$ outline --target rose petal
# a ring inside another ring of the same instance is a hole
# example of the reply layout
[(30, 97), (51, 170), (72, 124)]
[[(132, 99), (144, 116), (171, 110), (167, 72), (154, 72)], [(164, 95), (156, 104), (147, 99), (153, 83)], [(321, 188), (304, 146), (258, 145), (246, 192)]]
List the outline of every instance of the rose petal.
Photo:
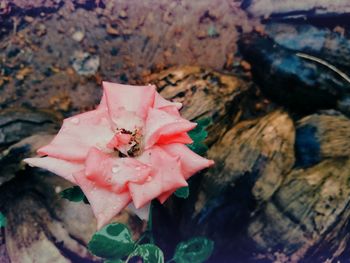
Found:
[(53, 173), (54, 173), (75, 184), (76, 184), (73, 174), (83, 169), (84, 167), (83, 163), (70, 162), (68, 161), (63, 160), (50, 157), (45, 157), (41, 158), (29, 158), (22, 160), (28, 164), (28, 165), (37, 167), (48, 170)]
[(181, 134), (167, 135), (161, 135), (158, 140), (157, 143), (158, 144), (165, 144), (176, 143), (189, 144), (193, 143), (193, 141), (190, 136), (186, 133), (179, 133)]
[(161, 110), (155, 109), (150, 109), (146, 122), (145, 130), (144, 134), (145, 138), (145, 149), (152, 147), (158, 141), (161, 136), (169, 136), (183, 133), (188, 131), (194, 128), (197, 124), (184, 119), (179, 116), (175, 116)]
[(158, 197), (159, 202), (162, 204), (178, 189), (174, 190), (168, 191), (162, 194)]
[(165, 192), (179, 188), (188, 185), (184, 178), (181, 172), (180, 164), (177, 158), (171, 156), (159, 147), (154, 146), (149, 150), (144, 152), (138, 159), (142, 162), (147, 164), (153, 168), (151, 175), (145, 182), (141, 184), (133, 183), (129, 183), (129, 190), (134, 204), (136, 208), (142, 207), (153, 199)]
[[(181, 165), (182, 172), (186, 180), (190, 177), (198, 172), (203, 169), (211, 166), (215, 163), (213, 161), (202, 157), (192, 151), (185, 145), (177, 143), (173, 143), (175, 144), (162, 145), (161, 148), (174, 157), (178, 157), (180, 161)], [(159, 203), (163, 203), (176, 191), (172, 190), (162, 194), (158, 197)]]
[(178, 109), (181, 109), (182, 107), (182, 103), (178, 102), (172, 102), (168, 100), (167, 100), (161, 96), (157, 91), (155, 95), (154, 108), (158, 108), (158, 109), (169, 106), (174, 106)]
[(186, 145), (177, 143), (172, 144), (162, 145), (161, 148), (167, 152), (167, 153), (173, 157), (178, 158), (181, 164), (181, 169), (184, 176), (186, 180), (190, 177), (198, 172), (203, 169), (212, 166), (214, 163), (214, 161), (206, 159), (190, 150)]
[(38, 152), (41, 155), (47, 155), (53, 157), (71, 161), (82, 161), (85, 159), (90, 148), (94, 146), (105, 147), (114, 134), (113, 133), (110, 126), (109, 117), (106, 111), (98, 110), (94, 110), (65, 119), (59, 132), (50, 144), (39, 149)]
[(133, 203), (130, 203), (128, 206), (128, 210), (134, 214), (135, 214), (142, 220), (146, 220), (147, 222), (149, 218), (150, 208), (151, 203), (149, 203), (142, 207), (143, 208), (136, 209)]
[(89, 202), (96, 218), (97, 218), (97, 228), (99, 229), (105, 225), (115, 216), (119, 213), (127, 206), (131, 199), (129, 193), (126, 192), (119, 194), (109, 191), (104, 188), (100, 187), (93, 182), (87, 179), (83, 170), (73, 175), (77, 183), (83, 191)]
[(85, 174), (87, 178), (95, 182), (102, 187), (109, 187), (112, 191), (119, 192), (125, 191), (127, 186), (128, 182), (142, 183), (146, 180), (151, 171), (151, 168), (137, 160), (133, 158), (118, 158), (102, 152), (96, 148), (91, 148), (87, 157), (85, 164)]
[[(125, 85), (107, 82), (103, 82), (103, 86), (107, 101), (110, 116), (113, 121), (118, 125), (118, 119), (125, 111), (129, 112), (133, 112), (140, 118), (144, 120), (146, 119), (148, 110), (154, 104), (155, 94), (155, 86), (135, 86)], [(119, 128), (125, 128), (124, 126)]]

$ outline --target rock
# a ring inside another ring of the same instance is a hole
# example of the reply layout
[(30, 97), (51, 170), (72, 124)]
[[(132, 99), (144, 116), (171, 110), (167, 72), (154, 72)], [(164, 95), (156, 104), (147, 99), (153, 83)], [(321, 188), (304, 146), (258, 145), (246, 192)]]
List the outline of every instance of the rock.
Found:
[(335, 32), (323, 27), (323, 28), (316, 27), (309, 24), (298, 24), (276, 23), (268, 23), (265, 28), (265, 33), (273, 39), (278, 44), (291, 50), (298, 52), (303, 52), (322, 59), (337, 67), (342, 71), (346, 73), (350, 71), (350, 62), (343, 57), (350, 57), (350, 40), (346, 35)]
[(348, 158), (350, 155), (350, 120), (342, 115), (335, 116), (324, 114), (313, 114), (315, 115), (308, 116), (300, 120), (297, 124), (295, 149), (297, 161), (296, 165), (303, 168), (311, 166), (316, 164), (327, 158)]
[(72, 39), (78, 42), (80, 42), (84, 39), (85, 35), (84, 31), (80, 30), (76, 31), (72, 34)]
[(267, 0), (243, 0), (241, 6), (243, 8), (247, 10), (251, 15), (258, 16), (266, 18), (270, 17), (273, 18), (294, 18), (305, 17), (309, 18), (316, 17), (332, 17), (347, 14), (350, 12), (350, 3), (346, 0), (337, 0), (330, 2), (326, 0), (314, 1), (299, 1)]
[(40, 37), (46, 34), (47, 32), (47, 30), (45, 24), (39, 23), (41, 24), (36, 25), (36, 27), (34, 29), (34, 33), (39, 37)]
[(342, 76), (337, 72), (312, 57), (300, 55), (295, 52), (278, 45), (270, 38), (253, 34), (248, 34), (239, 41), (240, 50), (247, 61), (251, 64), (253, 77), (260, 86), (263, 92), (271, 99), (300, 113), (312, 113), (319, 109), (323, 109), (336, 108), (338, 102), (350, 94), (350, 83)]
[(14, 178), (17, 172), (23, 167), (20, 165), (21, 161), (25, 158), (32, 157), (36, 155), (36, 151), (41, 147), (48, 144), (53, 138), (53, 135), (42, 132), (38, 132), (37, 134), (27, 137), (19, 142), (11, 146), (5, 150), (0, 153), (0, 165), (1, 169), (0, 180), (0, 187), (4, 183)]
[(90, 54), (90, 53), (80, 51), (76, 51), (71, 59), (72, 66), (76, 72), (80, 75), (85, 76), (89, 76), (94, 75), (97, 71), (99, 67), (100, 63), (100, 59), (99, 56)]
[(22, 108), (18, 108), (16, 109), (12, 109), (4, 110), (0, 111), (0, 148), (4, 147), (19, 141), (29, 136), (39, 132), (46, 131), (54, 131), (58, 128), (58, 124), (60, 119), (59, 115), (48, 111), (40, 110), (30, 110)]

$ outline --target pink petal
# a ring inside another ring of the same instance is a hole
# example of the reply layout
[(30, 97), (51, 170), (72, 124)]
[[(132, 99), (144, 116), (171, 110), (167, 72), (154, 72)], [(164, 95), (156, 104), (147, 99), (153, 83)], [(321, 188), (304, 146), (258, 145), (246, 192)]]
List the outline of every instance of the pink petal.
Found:
[[(144, 120), (147, 116), (148, 110), (154, 104), (155, 94), (155, 86), (132, 86), (113, 83), (107, 82), (103, 82), (104, 93), (105, 93), (110, 116), (113, 121), (118, 119), (123, 112), (134, 112), (140, 118)], [(124, 126), (119, 128), (125, 128)]]
[(161, 96), (157, 91), (155, 95), (154, 108), (158, 108), (158, 109), (169, 106), (174, 106), (178, 109), (181, 109), (182, 107), (182, 103), (176, 102), (172, 102), (168, 100), (167, 100)]
[(104, 110), (108, 110), (107, 105), (106, 95), (104, 91), (103, 92), (103, 93), (100, 103), (97, 107), (97, 109)]
[(153, 199), (156, 198), (163, 193), (169, 191), (188, 185), (184, 178), (181, 171), (180, 164), (177, 158), (171, 156), (159, 147), (154, 146), (149, 150), (144, 152), (138, 159), (143, 162), (147, 164), (153, 168), (151, 175), (145, 182), (141, 184), (133, 183), (129, 183), (129, 190), (134, 204), (136, 208), (142, 207)]
[(147, 222), (149, 218), (150, 208), (150, 204), (152, 203), (149, 203), (142, 207), (143, 208), (136, 209), (133, 203), (130, 203), (127, 208), (128, 210), (134, 214), (135, 214), (142, 220), (146, 220)]
[[(161, 146), (165, 151), (174, 157), (179, 157), (181, 165), (182, 171), (186, 180), (190, 177), (195, 174), (199, 171), (203, 169), (213, 165), (214, 163), (213, 161), (202, 157), (192, 151), (185, 145), (176, 143), (177, 144), (170, 144)], [(164, 203), (175, 191), (173, 190), (162, 194), (158, 197), (159, 203)]]
[(73, 175), (77, 183), (83, 191), (89, 202), (96, 218), (97, 218), (97, 228), (99, 229), (105, 225), (115, 216), (119, 213), (127, 206), (131, 199), (129, 193), (125, 192), (120, 194), (117, 194), (106, 189), (98, 186), (93, 182), (87, 179), (85, 176), (84, 170)]
[(22, 160), (25, 162), (29, 165), (32, 166), (37, 167), (48, 170), (53, 173), (54, 173), (75, 184), (76, 184), (73, 174), (83, 169), (84, 167), (83, 163), (76, 163), (50, 157), (45, 157), (41, 158), (29, 158)]
[(158, 199), (161, 204), (162, 204), (177, 190), (172, 190), (167, 192), (166, 192), (159, 196)]
[(161, 148), (167, 152), (167, 153), (173, 157), (178, 158), (179, 158), (181, 165), (181, 169), (184, 176), (186, 180), (193, 175), (203, 169), (211, 166), (214, 165), (214, 161), (206, 159), (190, 150), (186, 145), (181, 144), (177, 143), (172, 144), (162, 145)]
[(114, 157), (108, 154), (102, 152), (96, 148), (91, 148), (87, 157), (85, 164), (85, 174), (87, 178), (93, 181), (97, 184), (102, 187), (106, 187), (116, 192), (122, 192), (126, 190), (127, 184), (129, 182), (140, 183), (144, 182), (147, 178), (151, 171), (151, 170), (148, 166), (133, 158), (122, 158)]
[(145, 148), (147, 149), (153, 146), (158, 141), (161, 136), (169, 136), (183, 133), (188, 131), (194, 128), (197, 124), (184, 119), (179, 116), (175, 116), (161, 110), (155, 109), (150, 109), (146, 122), (145, 130), (144, 134), (145, 138)]
[(161, 135), (158, 140), (157, 143), (158, 144), (165, 144), (176, 143), (189, 144), (193, 143), (193, 141), (190, 136), (186, 133), (179, 133), (181, 134), (168, 135), (170, 136), (165, 135)]
[(50, 144), (39, 149), (38, 152), (41, 155), (47, 155), (53, 157), (71, 161), (82, 161), (85, 159), (90, 148), (94, 146), (98, 146), (105, 147), (114, 134), (111, 129), (108, 115), (106, 111), (98, 110), (94, 110), (65, 119), (59, 132)]

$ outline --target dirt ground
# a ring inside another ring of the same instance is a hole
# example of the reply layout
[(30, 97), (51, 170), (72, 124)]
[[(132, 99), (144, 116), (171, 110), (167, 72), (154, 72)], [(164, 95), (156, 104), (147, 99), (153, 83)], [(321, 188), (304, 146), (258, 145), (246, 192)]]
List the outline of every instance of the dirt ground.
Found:
[(153, 72), (175, 65), (198, 65), (222, 71), (233, 71), (248, 67), (236, 54), (237, 50), (236, 42), (240, 34), (254, 30), (262, 30), (258, 21), (248, 18), (247, 14), (239, 8), (240, 1), (196, 1), (185, 0), (167, 1), (149, 1), (129, 0), (110, 1), (106, 4), (101, 1), (2, 1), (0, 7), (2, 14), (0, 49), (0, 108), (20, 106), (39, 108), (52, 108), (67, 114), (93, 107), (100, 99), (101, 91), (100, 84), (102, 80), (133, 84), (144, 83), (143, 78)]

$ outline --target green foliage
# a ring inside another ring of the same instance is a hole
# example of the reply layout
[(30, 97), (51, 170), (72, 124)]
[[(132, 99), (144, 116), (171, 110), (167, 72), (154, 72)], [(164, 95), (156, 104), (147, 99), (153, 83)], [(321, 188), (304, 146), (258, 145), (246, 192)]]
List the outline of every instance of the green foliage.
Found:
[(161, 249), (155, 245), (151, 244), (143, 244), (145, 245), (141, 245), (136, 248), (131, 255), (131, 257), (133, 257), (137, 256), (142, 258), (143, 259), (143, 263), (163, 263), (164, 261), (164, 257), (163, 253)]
[(3, 227), (5, 227), (7, 223), (6, 217), (0, 212), (0, 228)]
[(182, 187), (176, 190), (174, 194), (176, 195), (174, 196), (178, 196), (177, 197), (186, 199), (189, 195), (189, 187), (187, 186), (183, 187)]
[(124, 263), (124, 261), (120, 259), (114, 259), (110, 260), (105, 260), (104, 263)]
[(61, 197), (73, 202), (80, 202), (82, 201), (87, 204), (89, 203), (83, 192), (80, 188), (79, 186), (73, 186), (62, 191), (60, 194)]
[(212, 121), (211, 118), (206, 118), (198, 121), (197, 120), (197, 125), (193, 130), (189, 131), (189, 135), (193, 141), (193, 143), (188, 145), (189, 148), (193, 151), (200, 155), (204, 155), (207, 152), (208, 148), (205, 144), (204, 141), (207, 137), (208, 135), (208, 131), (207, 133), (206, 128), (210, 125)]
[(208, 239), (201, 237), (196, 237), (184, 242), (179, 243), (176, 249), (173, 259), (176, 263), (200, 263), (204, 262), (209, 258), (213, 251), (214, 247), (214, 242)]
[(88, 245), (89, 250), (95, 255), (101, 257), (109, 259), (120, 259), (129, 255), (134, 251), (135, 247), (134, 241), (132, 240), (130, 231), (124, 224), (116, 223), (112, 223), (104, 227), (99, 231), (94, 234), (91, 240)]

